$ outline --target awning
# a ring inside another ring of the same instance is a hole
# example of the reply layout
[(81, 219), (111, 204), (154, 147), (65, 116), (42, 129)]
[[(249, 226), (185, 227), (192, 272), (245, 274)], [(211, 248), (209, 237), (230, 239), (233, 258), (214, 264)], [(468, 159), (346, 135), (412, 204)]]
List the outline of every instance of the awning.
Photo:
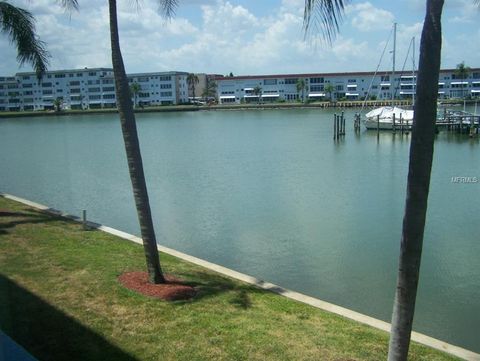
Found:
[(480, 90), (471, 90), (471, 93), (480, 93)]
[(392, 84), (388, 83), (381, 83), (380, 86), (389, 86)]
[(411, 83), (402, 83), (400, 84), (401, 88), (403, 86), (413, 86), (413, 84)]
[(233, 95), (230, 95), (226, 96), (220, 96), (220, 99), (235, 99), (235, 96)]
[(466, 81), (462, 82), (451, 82), (451, 85), (468, 85), (468, 82), (464, 82)]
[(257, 98), (260, 96), (256, 95), (244, 95), (244, 98)]
[(476, 86), (480, 85), (480, 81), (474, 81), (473, 80), (472, 85)]
[(253, 88), (244, 88), (244, 91), (252, 91), (255, 89)]
[(307, 96), (312, 97), (324, 97), (325, 95), (325, 93), (309, 93), (309, 95)]
[(438, 91), (438, 94), (445, 94), (445, 92), (443, 91)]
[(348, 83), (347, 88), (357, 88), (357, 84), (349, 84)]
[(359, 96), (359, 94), (357, 93), (348, 93), (348, 92), (344, 95), (349, 96)]
[(409, 79), (416, 78), (416, 76), (408, 75), (403, 75), (402, 74), (401, 79)]
[(279, 94), (264, 94), (263, 93), (262, 98), (271, 97), (279, 97)]
[(416, 93), (412, 91), (411, 91), (400, 91), (400, 94), (403, 95), (412, 95)]
[(438, 85), (445, 85), (445, 83), (443, 82), (439, 82)]

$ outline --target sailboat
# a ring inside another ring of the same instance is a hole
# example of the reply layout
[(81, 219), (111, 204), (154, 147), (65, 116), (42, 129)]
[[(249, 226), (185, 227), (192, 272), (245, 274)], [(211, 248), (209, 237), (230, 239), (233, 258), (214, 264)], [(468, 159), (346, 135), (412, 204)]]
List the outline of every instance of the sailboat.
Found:
[[(411, 128), (413, 121), (414, 110), (407, 110), (393, 105), (395, 92), (394, 80), (395, 76), (395, 63), (396, 41), (396, 22), (393, 25), (393, 49), (392, 53), (393, 57), (392, 65), (391, 86), (391, 90), (392, 106), (384, 106), (376, 108), (365, 114), (366, 119), (364, 121), (366, 129), (371, 129), (390, 130), (394, 127), (403, 127), (407, 129)], [(413, 83), (415, 78), (412, 75), (412, 87), (414, 87)], [(412, 48), (414, 53), (414, 39), (412, 39), (413, 44)], [(412, 91), (412, 100), (414, 96)]]

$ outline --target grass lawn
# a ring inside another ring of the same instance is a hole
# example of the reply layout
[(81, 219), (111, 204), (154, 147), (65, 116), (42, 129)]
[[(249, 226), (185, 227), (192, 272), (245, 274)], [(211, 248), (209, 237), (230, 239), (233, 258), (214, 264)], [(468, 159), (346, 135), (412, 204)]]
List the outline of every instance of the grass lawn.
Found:
[[(164, 254), (160, 256), (165, 271), (195, 284), (200, 292), (194, 300), (170, 303), (141, 296), (121, 286), (116, 278), (125, 271), (144, 271), (145, 265), (143, 247), (96, 230), (83, 231), (82, 226), (66, 219), (54, 217), (7, 199), (0, 197), (0, 328), (40, 360), (328, 360), (386, 360), (388, 335), (383, 332), (228, 278)], [(410, 360), (452, 360), (456, 358), (414, 343), (410, 350)]]

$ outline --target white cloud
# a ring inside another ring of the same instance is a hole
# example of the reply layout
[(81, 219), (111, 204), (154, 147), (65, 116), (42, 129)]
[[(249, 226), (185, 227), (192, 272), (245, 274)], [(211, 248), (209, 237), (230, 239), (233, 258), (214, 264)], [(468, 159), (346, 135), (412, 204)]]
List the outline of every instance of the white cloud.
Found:
[(352, 18), (351, 22), (353, 27), (361, 31), (366, 32), (372, 31), (389, 29), (394, 21), (394, 15), (390, 12), (386, 10), (375, 7), (369, 2), (362, 3), (348, 6), (346, 13)]

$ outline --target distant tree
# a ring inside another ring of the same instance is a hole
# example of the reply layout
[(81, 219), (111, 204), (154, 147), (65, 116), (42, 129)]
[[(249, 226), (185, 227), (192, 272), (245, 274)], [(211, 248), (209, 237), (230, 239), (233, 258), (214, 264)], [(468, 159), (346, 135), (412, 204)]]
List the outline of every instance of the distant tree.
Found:
[(217, 83), (212, 79), (208, 79), (208, 77), (207, 76), (206, 85), (206, 86), (203, 92), (202, 93), (202, 97), (203, 97), (208, 101), (209, 98), (216, 98), (217, 94)]
[(324, 90), (328, 95), (329, 93), (329, 99), (331, 103), (333, 100), (332, 96), (335, 89), (333, 85), (329, 83), (328, 83), (324, 86)]
[[(457, 64), (455, 71), (455, 74), (456, 78), (463, 80), (467, 79), (468, 78), (471, 71), (471, 68), (467, 66), (466, 66), (464, 61), (461, 62), (463, 63)], [(466, 88), (465, 84), (462, 84), (462, 97), (465, 97), (466, 95), (466, 91), (463, 89)]]
[(47, 69), (49, 54), (45, 47), (45, 43), (38, 39), (35, 29), (35, 20), (32, 14), (28, 11), (10, 4), (6, 1), (0, 1), (0, 31), (5, 34), (9, 39), (17, 47), (17, 60), (19, 64), (30, 63), (36, 72), (38, 79), (41, 79)]
[(63, 99), (59, 97), (58, 96), (55, 100), (54, 98), (53, 104), (56, 112), (60, 112), (62, 108), (63, 103)]
[(187, 82), (191, 90), (192, 90), (193, 102), (195, 102), (195, 85), (199, 83), (199, 79), (197, 75), (193, 73), (189, 73), (187, 77)]
[(135, 82), (130, 85), (130, 91), (133, 96), (134, 100), (134, 108), (138, 107), (137, 106), (137, 101), (139, 92), (140, 94), (141, 89), (141, 85), (136, 82)]
[(262, 89), (258, 84), (257, 86), (255, 86), (252, 92), (253, 94), (257, 96), (257, 99), (259, 105), (261, 99)]
[(233, 77), (234, 75), (231, 71), (229, 74), (229, 77)]
[(301, 78), (297, 80), (296, 86), (297, 92), (300, 96), (301, 93), (301, 98), (302, 102), (305, 102), (305, 92), (306, 86), (305, 79), (303, 79)]

